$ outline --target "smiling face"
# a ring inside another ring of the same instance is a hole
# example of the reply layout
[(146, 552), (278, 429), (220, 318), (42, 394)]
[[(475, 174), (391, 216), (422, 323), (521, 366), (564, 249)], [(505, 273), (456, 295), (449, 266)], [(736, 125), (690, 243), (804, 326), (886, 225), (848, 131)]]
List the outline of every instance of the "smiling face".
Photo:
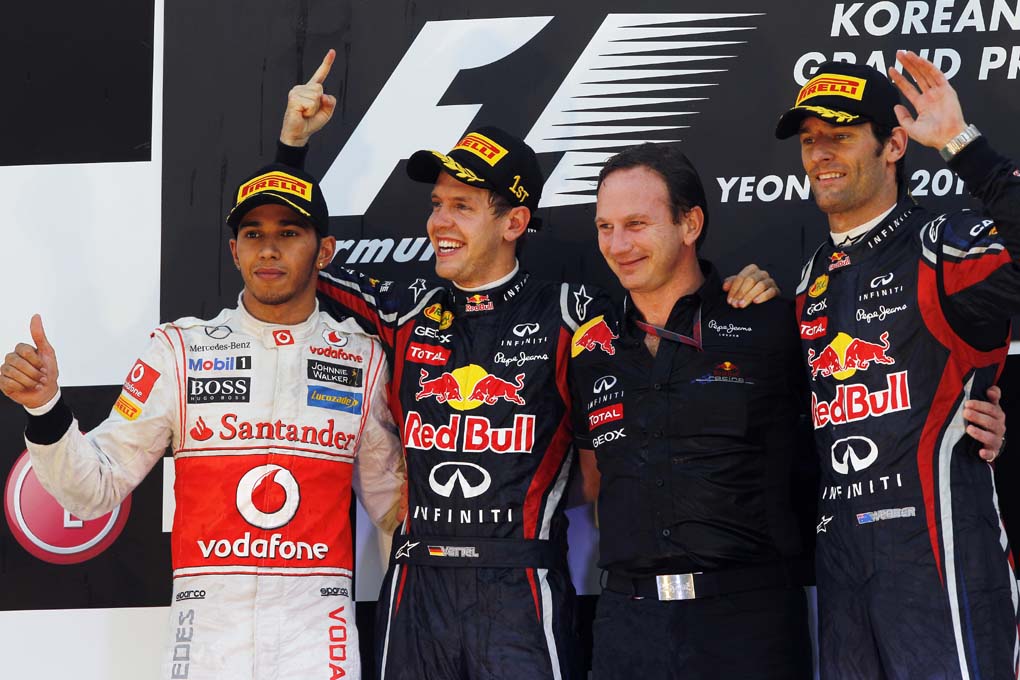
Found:
[(654, 296), (672, 300), (688, 290), (700, 273), (696, 260), (695, 243), (701, 230), (701, 209), (696, 207), (674, 219), (666, 183), (658, 173), (645, 166), (638, 166), (613, 171), (605, 177), (598, 191), (596, 225), (600, 250), (611, 269), (636, 301)]
[(884, 145), (878, 143), (870, 124), (835, 126), (809, 115), (802, 122), (799, 135), (803, 167), (808, 175), (813, 194), (818, 207), (829, 216), (831, 230), (835, 232), (847, 231), (876, 217), (895, 203), (897, 196), (895, 164), (905, 150), (905, 133), (898, 127)]
[(334, 237), (325, 237), (319, 242), (314, 228), (291, 208), (277, 204), (266, 204), (251, 210), (239, 221), (237, 238), (230, 241), (231, 253), (244, 281), (245, 287), (242, 299), (247, 310), (258, 319), (273, 323), (293, 324), (305, 320), (314, 309), (317, 271), (331, 259), (335, 245)]
[(464, 288), (479, 287), (505, 276), (513, 269), (515, 258), (515, 240), (525, 231), (528, 212), (527, 208), (517, 207), (501, 216), (496, 216), (490, 204), (490, 194), (488, 190), (468, 186), (445, 173), (440, 173), (431, 193), (432, 211), (427, 223), (427, 231), (436, 256), (436, 272), (439, 277), (449, 280)]

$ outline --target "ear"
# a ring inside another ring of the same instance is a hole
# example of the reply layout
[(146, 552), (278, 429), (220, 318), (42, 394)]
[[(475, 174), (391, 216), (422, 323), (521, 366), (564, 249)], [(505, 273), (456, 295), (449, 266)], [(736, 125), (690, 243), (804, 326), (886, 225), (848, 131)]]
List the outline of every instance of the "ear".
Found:
[(240, 265), (237, 253), (237, 238), (231, 238), (228, 243), (232, 258), (236, 268), (240, 271)]
[(511, 242), (515, 241), (525, 234), (531, 215), (530, 209), (525, 206), (518, 206), (511, 209), (505, 217), (507, 221), (503, 231), (503, 236), (504, 240)]
[(685, 245), (694, 246), (702, 231), (704, 223), (704, 213), (701, 207), (695, 206), (686, 212), (681, 221), (681, 226), (683, 230), (682, 234)]
[(908, 134), (903, 127), (895, 127), (886, 143), (884, 151), (887, 161), (894, 164), (903, 157), (906, 151), (909, 138)]
[(316, 269), (320, 270), (330, 263), (334, 256), (336, 248), (336, 240), (334, 236), (327, 236), (322, 238), (320, 243), (316, 261)]

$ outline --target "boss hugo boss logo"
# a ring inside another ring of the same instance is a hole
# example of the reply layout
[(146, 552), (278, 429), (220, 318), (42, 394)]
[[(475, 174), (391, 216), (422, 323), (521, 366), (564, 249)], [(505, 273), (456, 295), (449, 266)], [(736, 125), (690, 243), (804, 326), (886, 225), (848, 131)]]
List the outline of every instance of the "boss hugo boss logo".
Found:
[(232, 378), (188, 378), (188, 403), (215, 403), (250, 402), (250, 377), (234, 377)]

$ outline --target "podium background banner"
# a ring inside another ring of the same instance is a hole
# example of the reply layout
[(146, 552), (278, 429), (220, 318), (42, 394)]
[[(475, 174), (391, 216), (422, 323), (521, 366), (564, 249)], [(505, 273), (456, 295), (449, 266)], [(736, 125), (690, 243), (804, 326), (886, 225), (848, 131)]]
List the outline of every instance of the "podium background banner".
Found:
[[(594, 244), (594, 179), (602, 161), (620, 148), (645, 141), (677, 141), (699, 169), (709, 197), (711, 226), (703, 251), (725, 275), (752, 261), (771, 272), (791, 296), (802, 264), (826, 234), (825, 220), (811, 202), (796, 140), (774, 140), (775, 121), (821, 62), (833, 58), (890, 66), (898, 48), (924, 53), (949, 75), (968, 117), (1008, 156), (1020, 157), (1016, 120), (1020, 119), (1020, 4), (1014, 0), (894, 2), (585, 0), (556, 3), (441, 0), (352, 2), (240, 0), (120, 3), (103, 0), (83, 6), (68, 2), (8, 7), (3, 55), (5, 104), (0, 114), (0, 196), (8, 210), (3, 228), (1, 351), (27, 338), (30, 314), (41, 312), (61, 361), (61, 383), (85, 431), (109, 414), (122, 381), (156, 324), (184, 316), (209, 317), (235, 302), (241, 284), (226, 247), (225, 217), (237, 182), (272, 158), (288, 89), (311, 74), (329, 47), (339, 52), (325, 89), (339, 99), (333, 122), (313, 140), (306, 167), (321, 178), (341, 261), (379, 277), (409, 282), (431, 273), (434, 260), (424, 232), (429, 189), (405, 179), (405, 159), (417, 148), (450, 149), (472, 125), (493, 124), (526, 137), (548, 177), (540, 207), (544, 228), (528, 237), (520, 258), (537, 276), (617, 287)], [(170, 597), (169, 519), (172, 515), (172, 459), (156, 467), (114, 519), (84, 523), (54, 507), (25, 473), (22, 410), (5, 399), (0, 405), (0, 464), (5, 494), (5, 521), (0, 524), (0, 633), (8, 643), (3, 668), (37, 677), (154, 678), (159, 661), (144, 653), (124, 659), (122, 649), (160, 649), (165, 635), (161, 611)], [(932, 150), (911, 145), (907, 162), (913, 196), (936, 210), (971, 204), (962, 185)], [(371, 645), (370, 616), (382, 569), (377, 540), (358, 510), (358, 594), (361, 636)], [(571, 510), (571, 567), (580, 593), (596, 594), (595, 537), (588, 507)], [(996, 465), (1000, 505), (1015, 547), (1020, 541), (1020, 463), (1012, 451)], [(1020, 359), (1011, 356), (1001, 382), (1010, 428), (1020, 428)], [(77, 637), (71, 653), (53, 655), (53, 635)], [(582, 598), (582, 617), (591, 617), (593, 597)]]

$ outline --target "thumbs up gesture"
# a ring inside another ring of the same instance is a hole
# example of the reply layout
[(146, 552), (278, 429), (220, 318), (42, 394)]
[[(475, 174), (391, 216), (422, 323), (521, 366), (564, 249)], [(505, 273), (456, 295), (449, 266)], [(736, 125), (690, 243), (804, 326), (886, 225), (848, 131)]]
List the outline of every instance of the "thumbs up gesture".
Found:
[(14, 401), (27, 408), (34, 408), (46, 404), (58, 391), (58, 367), (55, 351), (46, 336), (41, 318), (38, 314), (31, 318), (30, 328), (33, 345), (22, 343), (17, 344), (13, 351), (6, 355), (0, 369), (0, 391)]

